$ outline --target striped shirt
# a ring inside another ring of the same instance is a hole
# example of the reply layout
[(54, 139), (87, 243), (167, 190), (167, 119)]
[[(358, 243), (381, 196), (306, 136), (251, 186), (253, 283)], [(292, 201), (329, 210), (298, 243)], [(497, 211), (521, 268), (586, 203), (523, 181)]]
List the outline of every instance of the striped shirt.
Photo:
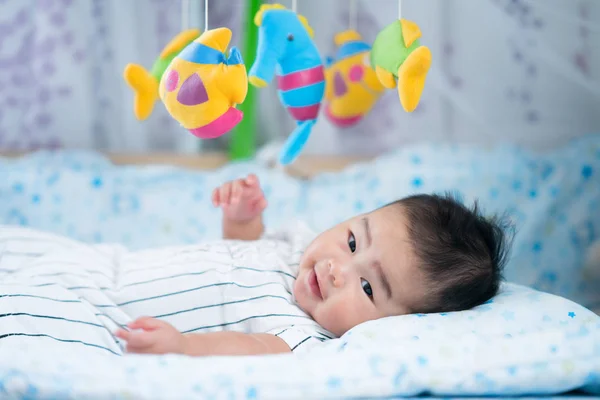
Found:
[(170, 323), (183, 333), (197, 333), (221, 331), (274, 334), (283, 339), (294, 352), (305, 352), (333, 336), (314, 321), (295, 304), (292, 291), (302, 251), (315, 235), (304, 225), (297, 223), (284, 230), (265, 235), (258, 241), (217, 240), (194, 245), (176, 246), (131, 252), (121, 245), (90, 245), (56, 235), (25, 228), (0, 226), (0, 347), (6, 341), (20, 341), (44, 340), (71, 346), (75, 345), (121, 355), (125, 345), (111, 333), (116, 329), (141, 316), (151, 316)]

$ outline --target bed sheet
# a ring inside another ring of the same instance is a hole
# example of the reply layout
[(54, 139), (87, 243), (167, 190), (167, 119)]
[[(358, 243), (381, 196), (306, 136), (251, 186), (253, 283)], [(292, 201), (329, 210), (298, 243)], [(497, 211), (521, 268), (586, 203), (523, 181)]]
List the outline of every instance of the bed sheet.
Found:
[[(544, 396), (580, 390), (591, 395), (600, 395), (600, 317), (570, 301), (513, 284), (505, 284), (500, 294), (491, 302), (467, 312), (393, 317), (359, 325), (340, 338), (327, 341), (307, 353), (275, 356), (197, 358), (177, 356), (125, 356), (59, 341), (14, 339), (9, 346), (0, 341), (0, 397), (61, 398), (165, 399), (169, 398), (288, 399), (392, 398), (400, 396)], [(34, 324), (31, 319), (17, 316), (16, 322), (21, 321), (23, 330), (44, 332), (45, 319)], [(45, 297), (58, 297), (61, 290), (58, 286), (43, 288)], [(70, 332), (70, 338), (91, 342), (91, 333)], [(0, 298), (5, 313), (8, 301), (18, 306), (14, 297)], [(37, 313), (55, 314), (51, 306)], [(7, 291), (6, 285), (0, 285), (0, 290)]]

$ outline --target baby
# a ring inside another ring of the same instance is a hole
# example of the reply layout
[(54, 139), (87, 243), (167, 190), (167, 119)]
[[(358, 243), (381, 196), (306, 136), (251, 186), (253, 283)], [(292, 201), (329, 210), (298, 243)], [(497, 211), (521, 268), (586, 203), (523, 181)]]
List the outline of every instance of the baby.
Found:
[[(287, 262), (278, 273), (294, 278), (287, 305), (298, 309), (314, 320), (315, 329), (305, 327), (299, 334), (293, 322), (278, 331), (265, 332), (258, 323), (250, 333), (235, 331), (184, 334), (163, 320), (146, 317), (140, 318), (129, 324), (129, 329), (119, 329), (115, 335), (127, 342), (127, 351), (133, 353), (177, 353), (195, 356), (214, 355), (241, 355), (285, 353), (341, 335), (361, 323), (384, 317), (415, 313), (433, 313), (465, 310), (484, 303), (497, 293), (509, 245), (503, 225), (499, 219), (481, 217), (476, 205), (471, 211), (449, 196), (415, 195), (397, 201), (369, 213), (354, 217), (320, 234), (305, 247), (298, 251), (298, 263)], [(265, 236), (262, 213), (268, 205), (256, 176), (251, 174), (245, 178), (229, 182), (214, 190), (212, 198), (215, 207), (221, 207), (223, 212), (223, 237), (228, 240), (251, 241), (258, 246), (267, 241), (285, 241), (291, 238)], [(284, 315), (287, 311), (281, 311), (274, 301), (270, 309), (260, 310), (268, 315)]]

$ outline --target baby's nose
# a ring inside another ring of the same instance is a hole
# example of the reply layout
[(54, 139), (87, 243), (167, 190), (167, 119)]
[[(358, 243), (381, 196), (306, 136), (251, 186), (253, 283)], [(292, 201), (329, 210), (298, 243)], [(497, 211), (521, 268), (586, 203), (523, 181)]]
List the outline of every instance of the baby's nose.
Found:
[(343, 273), (342, 269), (339, 265), (339, 264), (334, 262), (330, 260), (328, 264), (329, 268), (329, 271), (332, 281), (334, 287), (342, 287), (344, 283)]

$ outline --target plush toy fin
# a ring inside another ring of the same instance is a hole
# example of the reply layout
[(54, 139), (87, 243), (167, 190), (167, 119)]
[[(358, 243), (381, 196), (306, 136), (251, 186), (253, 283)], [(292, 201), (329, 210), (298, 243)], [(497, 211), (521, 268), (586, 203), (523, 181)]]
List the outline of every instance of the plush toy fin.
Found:
[(341, 47), (344, 44), (350, 41), (358, 41), (362, 40), (362, 38), (360, 34), (354, 30), (350, 29), (339, 33), (335, 35), (334, 40), (334, 42), (337, 47)]
[(378, 79), (383, 86), (389, 89), (395, 88), (397, 84), (394, 75), (381, 67), (377, 65), (375, 68), (375, 71)]
[(290, 135), (286, 141), (280, 153), (280, 162), (283, 166), (289, 164), (296, 160), (310, 136), (313, 127), (317, 120), (307, 120), (299, 122), (295, 130)]
[(248, 81), (246, 69), (240, 52), (235, 46), (230, 49), (229, 57), (227, 59), (227, 65), (221, 66), (222, 74), (217, 78), (219, 82), (219, 90), (234, 104), (239, 104), (243, 103), (247, 95), (248, 89)]
[(129, 85), (135, 92), (134, 105), (134, 114), (138, 120), (144, 120), (148, 118), (152, 112), (155, 103), (159, 97), (159, 81), (142, 66), (135, 64), (128, 64), (125, 69), (124, 74), (124, 78)]
[(165, 46), (160, 55), (160, 58), (164, 59), (172, 55), (180, 53), (187, 45), (200, 36), (201, 32), (197, 29), (190, 29), (181, 32), (176, 36)]
[(430, 50), (424, 46), (420, 46), (412, 52), (402, 64), (398, 71), (398, 90), (400, 101), (405, 111), (410, 112), (415, 110), (420, 100), (425, 83), (426, 78), (432, 62), (432, 56)]
[(273, 3), (275, 4), (263, 4), (261, 5), (259, 10), (255, 15), (253, 20), (256, 26), (261, 26), (264, 13), (270, 10), (284, 10), (287, 8), (286, 7), (278, 3)]
[(263, 88), (267, 86), (268, 85), (267, 82), (260, 78), (256, 76), (250, 76), (248, 77), (249, 83), (258, 88)]
[(403, 19), (400, 20), (400, 21), (404, 43), (406, 48), (409, 48), (413, 44), (415, 40), (419, 39), (422, 35), (419, 27), (416, 23)]
[(243, 64), (243, 59), (241, 53), (237, 48), (237, 47), (233, 46), (230, 50), (229, 55), (227, 59), (227, 65), (236, 65)]
[(216, 28), (205, 32), (202, 37), (202, 43), (212, 48), (224, 53), (226, 52), (232, 37), (232, 32), (227, 28), (220, 27), (222, 28)]

